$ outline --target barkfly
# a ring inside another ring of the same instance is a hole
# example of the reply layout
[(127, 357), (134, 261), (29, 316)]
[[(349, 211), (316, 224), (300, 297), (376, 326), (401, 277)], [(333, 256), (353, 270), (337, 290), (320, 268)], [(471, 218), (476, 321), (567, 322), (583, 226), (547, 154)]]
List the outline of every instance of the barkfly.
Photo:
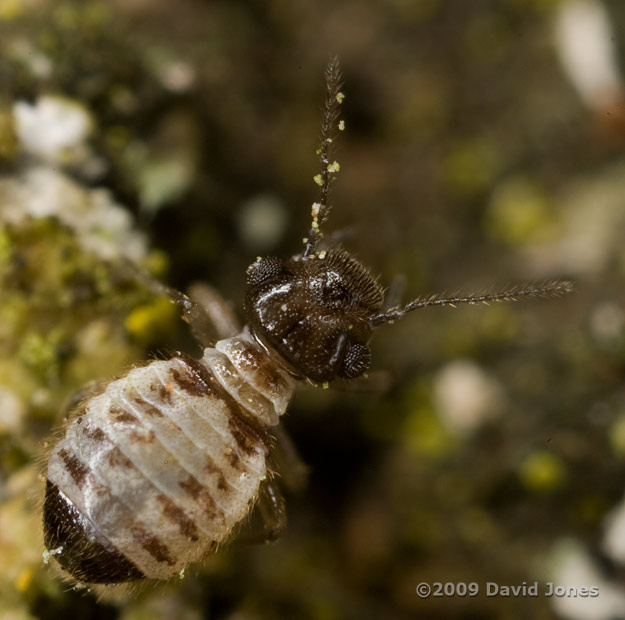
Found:
[[(284, 503), (276, 482), (274, 464), (288, 462), (284, 455), (293, 454), (286, 437), (276, 428), (300, 380), (326, 385), (336, 379), (360, 378), (371, 365), (370, 340), (376, 329), (422, 307), (495, 302), (568, 293), (572, 284), (558, 281), (476, 296), (432, 296), (389, 307), (382, 288), (370, 271), (348, 252), (322, 243), (322, 228), (328, 213), (329, 190), (340, 166), (331, 157), (335, 131), (344, 128), (339, 112), (343, 98), (338, 61), (333, 57), (325, 72), (327, 87), (319, 152), (321, 171), (314, 179), (320, 188), (319, 200), (312, 205), (312, 222), (301, 252), (290, 258), (259, 258), (248, 267), (245, 301), (246, 326), (240, 331), (218, 295), (208, 288), (200, 288), (190, 297), (150, 281), (149, 285), (176, 301), (204, 351), (199, 360), (181, 354), (135, 367), (77, 404), (64, 434), (49, 456), (43, 518), (46, 553), (79, 582), (110, 584), (144, 579), (166, 579), (180, 574), (188, 564), (200, 560), (230, 538), (255, 507), (266, 525), (267, 538), (275, 538), (286, 523)], [(211, 346), (212, 325), (216, 324), (223, 338)]]

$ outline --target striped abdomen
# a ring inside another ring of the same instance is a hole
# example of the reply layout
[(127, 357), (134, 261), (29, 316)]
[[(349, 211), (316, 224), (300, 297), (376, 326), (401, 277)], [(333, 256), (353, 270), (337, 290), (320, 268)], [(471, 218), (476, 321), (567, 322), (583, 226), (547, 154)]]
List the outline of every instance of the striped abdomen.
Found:
[(45, 544), (63, 568), (82, 582), (113, 583), (143, 578), (166, 579), (180, 572), (187, 564), (198, 560), (227, 539), (235, 526), (248, 515), (258, 495), (259, 485), (267, 477), (266, 460), (269, 448), (266, 427), (277, 422), (293, 392), (294, 382), (267, 359), (255, 342), (246, 333), (220, 342), (199, 361), (180, 357), (149, 363), (108, 384), (103, 392), (85, 401), (50, 457), (44, 513)]

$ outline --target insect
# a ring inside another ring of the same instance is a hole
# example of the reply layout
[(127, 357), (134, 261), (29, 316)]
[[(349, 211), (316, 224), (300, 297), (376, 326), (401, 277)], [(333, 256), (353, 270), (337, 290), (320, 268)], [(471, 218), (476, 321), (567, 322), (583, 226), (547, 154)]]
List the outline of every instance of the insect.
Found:
[(63, 436), (49, 456), (43, 516), (44, 538), (48, 552), (64, 570), (79, 582), (110, 584), (144, 579), (168, 579), (230, 539), (256, 506), (265, 522), (267, 537), (275, 537), (285, 525), (285, 507), (271, 465), (276, 454), (287, 451), (277, 426), (300, 380), (326, 385), (336, 379), (362, 378), (371, 364), (369, 342), (374, 331), (420, 307), (480, 303), (564, 294), (572, 288), (568, 282), (553, 282), (476, 296), (431, 296), (400, 305), (385, 303), (384, 290), (366, 267), (344, 250), (330, 245), (320, 229), (328, 214), (329, 190), (339, 165), (330, 159), (335, 132), (344, 126), (338, 115), (342, 99), (338, 61), (332, 58), (325, 72), (327, 86), (319, 154), (322, 170), (314, 179), (320, 187), (320, 200), (312, 205), (312, 223), (301, 252), (290, 258), (259, 258), (248, 267), (245, 301), (246, 327), (237, 334), (226, 319), (225, 337), (212, 346), (208, 327), (212, 317), (224, 319), (217, 300), (209, 294), (194, 300), (172, 289), (159, 288), (178, 304), (204, 350), (200, 360), (181, 354), (134, 368), (77, 404)]

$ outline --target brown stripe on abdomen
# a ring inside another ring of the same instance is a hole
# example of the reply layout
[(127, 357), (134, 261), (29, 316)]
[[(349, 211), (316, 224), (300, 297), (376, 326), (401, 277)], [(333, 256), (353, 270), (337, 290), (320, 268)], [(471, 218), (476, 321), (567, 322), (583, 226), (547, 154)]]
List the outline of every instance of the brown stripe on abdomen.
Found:
[(175, 561), (166, 545), (158, 537), (139, 525), (135, 525), (130, 528), (134, 540), (154, 558), (158, 563), (165, 563), (170, 566), (174, 566)]
[(157, 500), (162, 506), (163, 514), (167, 519), (176, 524), (179, 529), (181, 534), (194, 542), (199, 540), (199, 533), (197, 528), (191, 519), (190, 520), (184, 511), (165, 495), (161, 493), (157, 496)]
[(77, 457), (68, 453), (66, 449), (60, 449), (58, 453), (64, 464), (66, 469), (74, 481), (75, 485), (79, 488), (83, 488), (87, 477), (89, 473), (89, 469), (79, 461)]

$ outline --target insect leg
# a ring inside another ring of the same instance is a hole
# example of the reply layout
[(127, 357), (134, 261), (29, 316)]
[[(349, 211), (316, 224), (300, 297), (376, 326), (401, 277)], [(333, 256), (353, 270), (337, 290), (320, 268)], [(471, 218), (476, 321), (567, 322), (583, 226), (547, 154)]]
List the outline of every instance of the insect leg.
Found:
[(237, 335), (241, 331), (241, 327), (230, 303), (226, 301), (216, 289), (205, 283), (196, 283), (189, 288), (189, 295), (191, 300), (199, 304), (210, 318), (214, 331), (219, 339), (223, 339)]
[(272, 433), (276, 441), (270, 456), (272, 466), (279, 472), (281, 482), (288, 491), (295, 492), (301, 491), (306, 485), (309, 473), (309, 469), (303, 460), (290, 436), (280, 425), (272, 429)]
[(286, 509), (284, 499), (276, 481), (268, 479), (261, 486), (257, 506), (263, 525), (262, 542), (272, 542), (278, 539), (286, 527), (287, 523)]
[(258, 498), (248, 521), (244, 523), (242, 529), (234, 535), (230, 542), (237, 545), (251, 545), (267, 543), (277, 540), (287, 526), (287, 517), (285, 503), (276, 478), (268, 478), (260, 484)]
[(179, 306), (182, 311), (182, 317), (190, 326), (194, 336), (203, 347), (212, 346), (216, 340), (238, 333), (237, 321), (231, 309), (215, 289), (206, 285), (194, 285), (191, 290), (191, 297), (171, 287), (165, 285), (147, 273), (128, 261), (125, 266), (135, 279), (155, 294), (167, 297)]

